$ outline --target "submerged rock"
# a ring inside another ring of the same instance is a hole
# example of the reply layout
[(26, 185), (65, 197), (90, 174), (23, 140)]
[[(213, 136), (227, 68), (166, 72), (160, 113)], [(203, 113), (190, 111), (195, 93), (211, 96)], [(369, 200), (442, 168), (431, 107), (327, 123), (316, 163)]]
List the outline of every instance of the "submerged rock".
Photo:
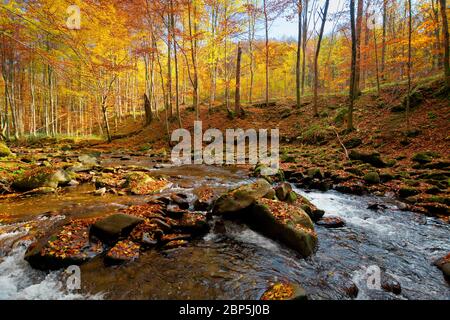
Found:
[(260, 199), (245, 216), (245, 221), (250, 227), (275, 240), (277, 240), (300, 253), (304, 257), (311, 255), (315, 249), (317, 242), (317, 234), (315, 233), (313, 223), (307, 214), (301, 209), (285, 203), (266, 199)]
[(339, 217), (325, 217), (327, 218), (323, 218), (316, 223), (317, 225), (322, 226), (326, 228), (332, 229), (337, 228), (341, 228), (345, 226), (346, 224), (345, 220)]
[(16, 180), (13, 182), (12, 186), (15, 190), (20, 191), (28, 191), (32, 190), (46, 187), (55, 189), (59, 186), (68, 184), (72, 180), (69, 174), (62, 169), (58, 169), (46, 167), (42, 167), (40, 168), (33, 169), (26, 172)]
[(96, 222), (90, 229), (90, 235), (95, 237), (109, 244), (113, 244), (118, 241), (128, 236), (132, 231), (134, 227), (135, 227), (144, 221), (143, 219), (129, 215), (123, 214), (114, 214)]

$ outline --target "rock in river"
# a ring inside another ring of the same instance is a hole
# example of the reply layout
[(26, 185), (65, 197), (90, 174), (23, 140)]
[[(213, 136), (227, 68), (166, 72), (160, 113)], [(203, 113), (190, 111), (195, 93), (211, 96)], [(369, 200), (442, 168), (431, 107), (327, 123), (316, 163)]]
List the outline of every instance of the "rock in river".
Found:
[(229, 217), (238, 217), (240, 212), (252, 206), (255, 202), (264, 197), (268, 194), (273, 191), (270, 184), (264, 179), (258, 179), (254, 184), (245, 185), (233, 190), (226, 194), (220, 197), (215, 203), (213, 209), (213, 215), (225, 215)]
[(342, 218), (338, 217), (327, 217), (320, 220), (316, 223), (317, 225), (322, 226), (326, 228), (332, 229), (337, 228), (341, 228), (345, 226), (346, 224), (344, 220)]
[(49, 233), (30, 245), (25, 254), (25, 259), (33, 268), (41, 270), (55, 270), (73, 265), (79, 265), (102, 253), (104, 249), (103, 244), (97, 240), (97, 242), (89, 240), (89, 227), (93, 221), (87, 220), (75, 220), (63, 226), (57, 224)]
[(113, 244), (129, 235), (135, 227), (144, 221), (143, 219), (129, 215), (123, 214), (114, 214), (96, 222), (90, 229), (90, 235), (95, 237), (109, 244)]
[(61, 169), (57, 169), (49, 167), (41, 167), (27, 171), (15, 181), (13, 182), (12, 186), (15, 190), (22, 191), (28, 191), (36, 189), (45, 187), (52, 188), (56, 189), (59, 185), (63, 185), (67, 184), (72, 180), (68, 173)]
[(266, 199), (260, 199), (252, 208), (248, 213), (244, 214), (244, 218), (247, 224), (252, 228), (273, 239), (281, 242), (298, 252), (305, 257), (312, 254), (317, 244), (317, 234), (315, 233), (313, 223), (308, 215), (301, 209), (283, 202)]

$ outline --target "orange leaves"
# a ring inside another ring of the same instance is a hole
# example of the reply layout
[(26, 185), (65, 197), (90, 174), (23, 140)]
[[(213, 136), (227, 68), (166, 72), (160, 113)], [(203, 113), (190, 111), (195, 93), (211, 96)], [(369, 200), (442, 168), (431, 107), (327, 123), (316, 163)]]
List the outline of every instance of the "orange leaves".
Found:
[(137, 259), (139, 257), (140, 249), (140, 245), (137, 244), (130, 240), (123, 240), (125, 241), (120, 241), (108, 252), (107, 257), (116, 260), (124, 260), (124, 261)]
[(278, 283), (273, 285), (270, 289), (265, 292), (261, 298), (261, 300), (286, 300), (292, 298), (294, 294), (294, 289), (292, 285), (288, 284), (280, 283)]
[(62, 259), (71, 258), (87, 258), (93, 255), (100, 254), (103, 250), (103, 245), (101, 242), (95, 243), (90, 243), (89, 236), (89, 227), (98, 219), (89, 219), (87, 220), (79, 220), (73, 221), (69, 224), (63, 227), (61, 231), (56, 235), (49, 239), (46, 246), (41, 252), (42, 256), (47, 255)]
[(122, 210), (123, 213), (143, 218), (147, 218), (153, 216), (161, 215), (162, 213), (162, 206), (159, 204), (147, 204), (145, 205), (140, 205), (132, 206), (124, 210)]

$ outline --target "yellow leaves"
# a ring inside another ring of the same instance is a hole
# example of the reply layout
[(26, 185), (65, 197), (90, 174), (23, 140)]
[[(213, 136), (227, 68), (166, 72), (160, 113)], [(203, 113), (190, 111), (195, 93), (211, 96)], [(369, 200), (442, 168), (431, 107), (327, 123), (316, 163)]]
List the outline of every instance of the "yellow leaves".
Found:
[(292, 297), (294, 293), (294, 289), (292, 285), (283, 283), (278, 283), (273, 285), (265, 292), (261, 298), (261, 300), (286, 300)]
[(125, 241), (120, 241), (108, 252), (107, 256), (110, 258), (117, 260), (130, 260), (135, 259), (139, 257), (140, 247), (141, 246), (137, 244), (130, 240), (123, 240)]

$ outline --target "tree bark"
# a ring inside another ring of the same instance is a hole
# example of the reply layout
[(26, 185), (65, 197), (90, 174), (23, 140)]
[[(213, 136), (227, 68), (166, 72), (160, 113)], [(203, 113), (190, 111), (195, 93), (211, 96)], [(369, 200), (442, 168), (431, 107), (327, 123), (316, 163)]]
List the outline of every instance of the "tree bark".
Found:
[(364, 0), (358, 0), (357, 10), (356, 27), (356, 44), (357, 50), (356, 55), (357, 53), (356, 64), (356, 68), (355, 75), (356, 73), (355, 84), (355, 91), (356, 95), (359, 95), (360, 93), (361, 88), (360, 84), (361, 70), (361, 46), (362, 24), (362, 19), (364, 4)]
[(314, 65), (314, 98), (313, 107), (314, 115), (318, 117), (318, 108), (317, 104), (318, 96), (318, 61), (320, 52), (321, 44), (322, 39), (326, 22), (327, 15), (329, 4), (329, 0), (326, 0), (325, 3), (324, 9), (322, 13), (322, 22), (317, 45), (315, 54)]
[(267, 0), (263, 0), (263, 8), (265, 27), (265, 103), (267, 108), (269, 105), (269, 85), (270, 87), (269, 80), (269, 45), (268, 24), (268, 19), (267, 4)]
[(296, 67), (296, 96), (297, 108), (301, 108), (301, 55), (302, 23), (302, 5), (301, 0), (298, 0), (297, 7), (298, 5), (297, 11), (298, 9), (298, 33), (297, 46)]
[(350, 0), (350, 13), (351, 35), (351, 44), (352, 50), (351, 59), (351, 68), (350, 87), (350, 91), (349, 96), (350, 100), (350, 104), (348, 112), (348, 131), (354, 130), (353, 121), (353, 114), (355, 95), (356, 66), (357, 53), (355, 22), (355, 0)]
[(237, 55), (236, 72), (236, 78), (235, 99), (235, 112), (236, 116), (240, 116), (241, 112), (240, 90), (241, 84), (241, 63), (242, 49), (240, 43), (238, 43)]
[(440, 0), (441, 13), (442, 19), (442, 30), (444, 41), (444, 51), (443, 60), (444, 72), (446, 79), (447, 85), (450, 89), (450, 43), (449, 36), (448, 23), (446, 10), (447, 6), (446, 4), (446, 0)]

